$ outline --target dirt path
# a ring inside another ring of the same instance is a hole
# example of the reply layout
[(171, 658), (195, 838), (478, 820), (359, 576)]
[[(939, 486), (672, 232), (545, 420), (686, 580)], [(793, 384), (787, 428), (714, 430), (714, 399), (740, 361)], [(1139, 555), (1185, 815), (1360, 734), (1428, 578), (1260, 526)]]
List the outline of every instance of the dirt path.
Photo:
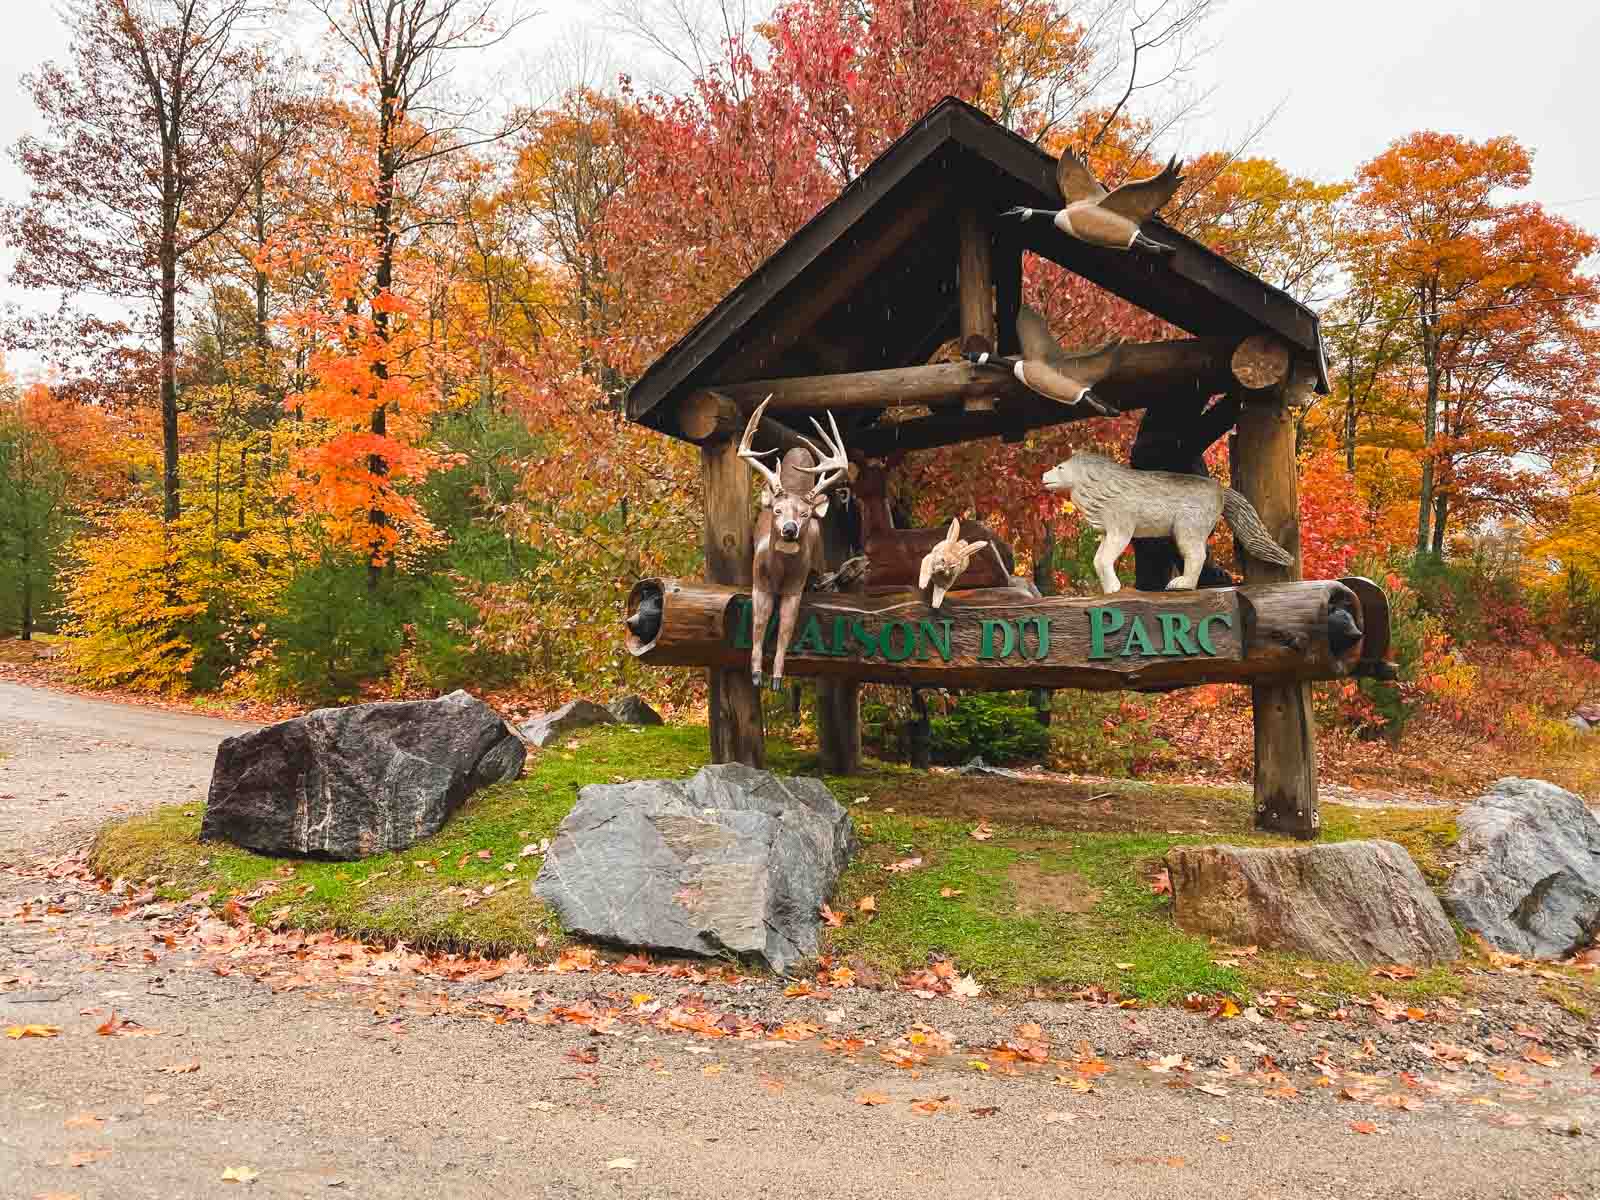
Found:
[[(260, 1173), (248, 1193), (263, 1196), (816, 1197), (1104, 1195), (1196, 1197), (1600, 1197), (1600, 1080), (1590, 1076), (1594, 1029), (1551, 1026), (1547, 1047), (1561, 1066), (1513, 1065), (1509, 1081), (1477, 1064), (1453, 1072), (1405, 1047), (1436, 1040), (1469, 1046), (1505, 1027), (1501, 1016), (1441, 1011), (1442, 1026), (1363, 1024), (1210, 1022), (1179, 1010), (1133, 1011), (1082, 1003), (935, 1001), (860, 989), (789, 1000), (774, 985), (513, 969), (493, 979), (410, 974), (395, 954), (317, 964), (315, 946), (250, 951), (194, 906), (146, 905), (104, 893), (61, 856), (107, 814), (203, 790), (215, 742), (240, 726), (0, 686), (0, 891), (0, 1025), (59, 1026), (57, 1037), (0, 1039), (0, 1197), (171, 1198), (231, 1195), (222, 1172), (239, 1166)], [(672, 1033), (657, 1019), (575, 1020), (572, 1013), (697, 1003), (746, 1020), (792, 1024), (801, 1041)], [(984, 1052), (1034, 1025), (1052, 1060), (1037, 1066)], [(1186, 1056), (1174, 1069), (1149, 1070), (1174, 1053)], [(114, 1013), (124, 1034), (96, 1034)]]
[(103, 819), (168, 801), (204, 797), (215, 749), (221, 739), (254, 727), (245, 724), (105, 702), (0, 682), (0, 850), (28, 848), (43, 851), (90, 835)]

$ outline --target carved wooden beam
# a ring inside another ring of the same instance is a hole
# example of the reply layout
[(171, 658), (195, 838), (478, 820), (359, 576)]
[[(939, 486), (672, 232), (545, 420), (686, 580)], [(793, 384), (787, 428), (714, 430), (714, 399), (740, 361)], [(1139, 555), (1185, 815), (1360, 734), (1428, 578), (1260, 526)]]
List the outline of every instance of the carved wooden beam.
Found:
[[(1318, 581), (1184, 592), (1120, 592), (1110, 596), (1038, 598), (1013, 587), (953, 592), (939, 610), (930, 609), (917, 592), (805, 594), (785, 664), (789, 675), (916, 686), (985, 688), (1076, 687), (1097, 690), (1185, 686), (1213, 682), (1276, 683), (1349, 677), (1363, 658), (1363, 639), (1342, 636), (1335, 609), (1349, 614), (1358, 629), (1379, 625), (1387, 614), (1364, 613), (1358, 595), (1340, 582)], [(654, 578), (636, 584), (628, 604), (627, 649), (647, 665), (748, 667), (750, 651), (748, 589)], [(1387, 641), (1387, 625), (1370, 633), (1375, 641)]]
[[(997, 349), (994, 278), (990, 236), (982, 215), (971, 205), (962, 208), (958, 216), (958, 291), (960, 310), (962, 352), (995, 353)], [(997, 405), (993, 392), (987, 390), (963, 396), (963, 408), (970, 412), (992, 411)]]
[[(993, 397), (1031, 427), (1093, 415), (1091, 410), (1060, 406), (1032, 392), (1004, 368), (956, 362), (837, 374), (769, 379), (717, 385), (691, 393), (679, 406), (679, 427), (691, 439), (707, 436), (725, 399), (747, 413), (770, 394), (773, 399), (768, 411), (779, 414), (957, 404), (973, 398)], [(1274, 385), (1289, 374), (1290, 360), (1286, 349), (1275, 339), (1261, 336), (1205, 338), (1122, 345), (1114, 371), (1096, 385), (1095, 392), (1125, 410), (1141, 409), (1179, 392), (1211, 394), (1240, 388), (1247, 379), (1251, 391)], [(948, 414), (940, 414), (931, 442), (908, 421), (899, 427), (909, 447), (947, 444)], [(979, 437), (1000, 434), (1018, 422), (992, 413), (973, 413)], [(989, 429), (980, 418), (988, 418), (995, 426)]]

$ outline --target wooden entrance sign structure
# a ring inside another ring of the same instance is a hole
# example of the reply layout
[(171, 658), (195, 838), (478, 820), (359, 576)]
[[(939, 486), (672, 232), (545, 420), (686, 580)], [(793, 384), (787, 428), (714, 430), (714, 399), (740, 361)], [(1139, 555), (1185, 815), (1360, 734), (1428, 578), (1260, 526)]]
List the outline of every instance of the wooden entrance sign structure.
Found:
[[(1041, 255), (1192, 335), (1170, 341), (1123, 345), (1094, 394), (1125, 411), (1145, 410), (1145, 426), (1166, 438), (1210, 444), (1236, 426), (1233, 481), (1296, 562), (1287, 568), (1248, 561), (1244, 588), (1040, 599), (1021, 587), (950, 593), (938, 612), (905, 591), (806, 595), (788, 657), (789, 673), (819, 680), (819, 731), (830, 770), (849, 772), (859, 753), (857, 689), (863, 681), (989, 689), (1029, 687), (1160, 688), (1215, 681), (1247, 683), (1254, 693), (1257, 821), (1263, 827), (1310, 837), (1317, 827), (1315, 738), (1306, 682), (1372, 670), (1388, 639), (1383, 595), (1364, 581), (1300, 583), (1292, 407), (1328, 387), (1317, 316), (1294, 299), (1154, 219), (1144, 229), (1173, 252), (1162, 256), (1111, 251), (1067, 237), (1047, 221), (1010, 222), (999, 215), (1010, 207), (1060, 208), (1055, 159), (957, 99), (947, 98), (931, 110), (643, 374), (626, 398), (629, 419), (701, 447), (706, 516), (706, 581), (644, 580), (633, 590), (629, 647), (642, 662), (702, 666), (710, 670), (712, 756), (758, 764), (763, 756), (760, 701), (749, 674), (748, 625), (753, 520), (750, 471), (737, 457), (737, 442), (753, 409), (771, 395), (757, 444), (793, 448), (812, 415), (836, 414), (851, 454), (870, 459), (979, 439), (1021, 440), (1032, 430), (1095, 415), (1090, 408), (1048, 400), (993, 366), (930, 360), (943, 347), (1016, 355), (1024, 253)], [(1367, 635), (1352, 642), (1330, 618), (1341, 610)], [(1072, 346), (1071, 329), (1052, 332)]]

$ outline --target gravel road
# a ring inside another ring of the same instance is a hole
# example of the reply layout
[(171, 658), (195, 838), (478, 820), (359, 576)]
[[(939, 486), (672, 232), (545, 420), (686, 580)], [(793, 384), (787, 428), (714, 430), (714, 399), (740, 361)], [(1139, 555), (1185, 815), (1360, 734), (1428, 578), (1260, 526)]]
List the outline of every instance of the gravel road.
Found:
[[(920, 1001), (904, 993), (855, 990), (790, 1002), (771, 983), (695, 984), (669, 979), (516, 971), (494, 981), (541, 1009), (646, 990), (673, 1004), (689, 993), (766, 1018), (816, 1021), (868, 1045), (857, 1053), (828, 1053), (809, 1041), (707, 1039), (630, 1024), (603, 1038), (576, 1024), (499, 1023), (464, 1014), (486, 985), (416, 978), (385, 990), (322, 985), (279, 991), (228, 966), (228, 952), (166, 946), (157, 920), (112, 912), (122, 903), (60, 865), (105, 816), (203, 792), (216, 742), (244, 726), (0, 684), (0, 1016), (0, 1025), (56, 1025), (59, 1036), (0, 1039), (0, 1197), (187, 1198), (225, 1195), (403, 1197), (954, 1197), (1091, 1195), (1189, 1198), (1600, 1197), (1600, 1080), (1591, 1076), (1596, 1031), (1545, 1006), (1517, 1011), (1547, 1026), (1560, 1067), (1526, 1067), (1537, 1079), (1512, 1086), (1476, 1067), (1448, 1075), (1415, 1058), (1409, 1085), (1396, 1073), (1406, 1045), (1435, 1038), (1474, 1045), (1474, 1019), (1423, 1032), (1372, 1027), (1386, 1091), (1413, 1089), (1418, 1103), (1393, 1109), (1339, 1100), (1336, 1086), (1316, 1087), (1315, 1055), (1348, 1067), (1361, 1038), (1314, 1024), (1214, 1022), (1176, 1010), (1130, 1012), (1090, 1003)], [(996, 1045), (1031, 1021), (1061, 1050), (1088, 1040), (1111, 1068), (1085, 1093), (1052, 1066), (1011, 1075), (974, 1069), (966, 1052), (932, 1058), (918, 1070), (893, 1069), (877, 1052), (920, 1021), (970, 1046)], [(1232, 1056), (1249, 1065), (1267, 1051), (1292, 1075), (1298, 1097), (1274, 1101), (1214, 1067)], [(1140, 1056), (1189, 1054), (1193, 1073), (1152, 1073)], [(113, 1012), (159, 1034), (97, 1036)], [(237, 1167), (256, 1174), (249, 1186), (222, 1182)]]

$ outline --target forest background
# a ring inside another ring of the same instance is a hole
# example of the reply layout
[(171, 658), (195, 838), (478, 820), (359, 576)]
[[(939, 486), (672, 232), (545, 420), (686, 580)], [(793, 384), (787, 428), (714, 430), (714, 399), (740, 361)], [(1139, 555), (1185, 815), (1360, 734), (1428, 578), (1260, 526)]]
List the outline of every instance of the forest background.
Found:
[[(1076, 146), (1110, 186), (1181, 150), (1188, 180), (1164, 214), (1169, 222), (1320, 311), (1334, 390), (1298, 414), (1305, 575), (1369, 574), (1391, 594), (1400, 680), (1318, 685), (1323, 770), (1352, 783), (1461, 789), (1508, 770), (1540, 774), (1595, 792), (1600, 766), (1569, 717), (1600, 699), (1600, 344), (1594, 234), (1527, 197), (1534, 155), (1511, 134), (1480, 139), (1402, 128), (1385, 151), (1336, 180), (1309, 179), (1254, 151), (1250, 132), (1226, 145), (1176, 144), (1196, 98), (1182, 80), (1206, 48), (1212, 0), (789, 0), (754, 20), (737, 7), (630, 1), (613, 13), (620, 30), (674, 70), (661, 87), (594, 72), (576, 47), (531, 100), (512, 103), (484, 72), (532, 14), (514, 0), (70, 0), (70, 53), (26, 77), (38, 119), (10, 150), (30, 193), (0, 208), (0, 237), (14, 254), (11, 283), (61, 302), (9, 308), (2, 338), (11, 355), (46, 366), (0, 385), (0, 623), (14, 668), (97, 689), (264, 710), (471, 687), (513, 713), (571, 697), (637, 691), (686, 714), (704, 703), (701, 673), (640, 670), (621, 649), (617, 616), (636, 577), (699, 572), (698, 454), (620, 419), (629, 382), (944, 94), (958, 95), (1053, 153)], [(935, 747), (952, 760), (974, 750), (1091, 773), (1246, 778), (1252, 751), (1247, 693), (1221, 685), (1156, 697), (1057, 692), (1048, 728), (1022, 697), (939, 699)], [(972, 514), (1000, 530), (1044, 588), (1090, 592), (1094, 534), (1038, 487), (1041, 472), (1081, 447), (1125, 453), (1134, 423), (1111, 418), (911, 456), (896, 472), (895, 506), (917, 525)], [(1028, 260), (1024, 293), (1068, 345), (1181, 334), (1049, 263)], [(868, 729), (892, 756), (906, 694), (872, 688)], [(773, 726), (807, 737), (802, 696), (770, 701)]]

